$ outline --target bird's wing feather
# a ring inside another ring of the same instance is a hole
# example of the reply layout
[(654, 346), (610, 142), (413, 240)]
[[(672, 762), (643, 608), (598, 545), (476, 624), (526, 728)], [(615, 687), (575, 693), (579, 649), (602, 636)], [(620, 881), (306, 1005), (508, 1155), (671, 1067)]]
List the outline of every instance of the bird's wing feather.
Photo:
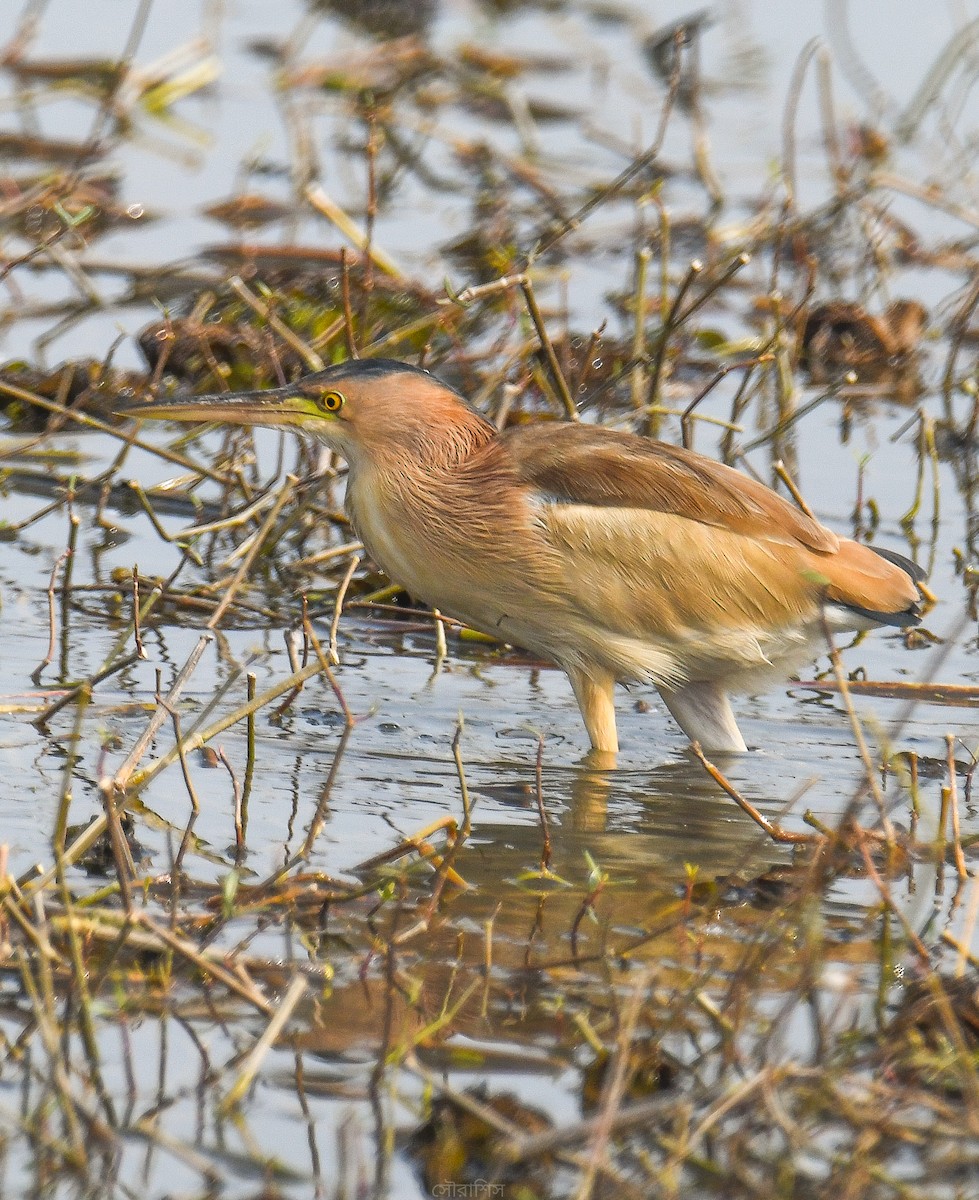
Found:
[(755, 480), (702, 456), (670, 445), (590, 427), (541, 424), (508, 431), (498, 440), (520, 484), (529, 491), (551, 546), (558, 550), (568, 597), (581, 612), (611, 630), (641, 636), (691, 637), (699, 631), (750, 631), (792, 628), (818, 620), (819, 604), (825, 599), (886, 619), (888, 613), (914, 613), (918, 593), (907, 570), (832, 532)]
[(817, 617), (821, 585), (809, 570), (803, 549), (751, 538), (724, 529), (650, 510), (548, 502), (539, 506), (538, 515), (547, 539), (563, 566), (565, 593), (579, 611), (599, 627), (624, 636), (680, 642), (704, 636), (721, 636), (797, 625)]
[(840, 541), (835, 534), (763, 485), (743, 474), (693, 452), (648, 439), (580, 425), (542, 423), (509, 429), (500, 438), (520, 482), (552, 501), (606, 508), (625, 508), (670, 514), (768, 542), (794, 543), (822, 553), (836, 551)]

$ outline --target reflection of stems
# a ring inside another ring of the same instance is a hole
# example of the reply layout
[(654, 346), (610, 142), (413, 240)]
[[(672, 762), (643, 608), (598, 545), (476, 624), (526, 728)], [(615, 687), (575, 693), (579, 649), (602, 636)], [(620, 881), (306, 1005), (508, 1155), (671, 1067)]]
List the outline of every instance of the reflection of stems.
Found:
[[(337, 700), (345, 719), (345, 734), (353, 727), (357, 720), (352, 713), (332, 670), (330, 664), (310, 621), (308, 614), (304, 607), (303, 627), (308, 642), (312, 647), (318, 659)], [(275, 717), (279, 716), (294, 701), (294, 695), (290, 695), (280, 708), (276, 710)], [(295, 695), (300, 690), (301, 686), (295, 689)]]
[(925, 418), (923, 410), (919, 407), (917, 417), (919, 426), (917, 443), (917, 471), (914, 498), (908, 509), (900, 518), (900, 524), (907, 534), (911, 532), (922, 502), (924, 474), (925, 440), (924, 424)]
[(865, 771), (867, 786), (878, 810), (882, 826), (889, 845), (894, 843), (894, 829), (885, 806), (884, 798), (856, 710), (838, 649), (835, 644), (824, 610), (822, 617), (823, 631), (839, 692), (843, 699), (854, 737)]
[(329, 635), (329, 660), (334, 665), (338, 665), (340, 661), (338, 646), (338, 629), (346, 594), (353, 576), (361, 560), (360, 555), (354, 554), (351, 558), (344, 576), (338, 588)]
[[(192, 733), (182, 744), (183, 752), (197, 750), (229, 727), (269, 704), (283, 694), (323, 670), (325, 665), (318, 660), (297, 673), (292, 674), (230, 713), (223, 716), (208, 726)], [(175, 746), (137, 773), (128, 764), (139, 760), (132, 754), (115, 778), (106, 782), (103, 790), (108, 794), (125, 789), (135, 792), (144, 786), (161, 771), (179, 757), (181, 750)], [(64, 852), (64, 863), (69, 866), (83, 856), (104, 833), (108, 824), (104, 814), (95, 818)], [(18, 882), (22, 886), (37, 892), (47, 886), (53, 877), (53, 871), (49, 870), (40, 875), (29, 874)], [(165, 720), (166, 712), (158, 710), (159, 722)], [(223, 688), (214, 698), (215, 704), (223, 694)], [(174, 688), (166, 698), (172, 703)], [(137, 747), (142, 754), (143, 737)]]
[(191, 803), (191, 814), (183, 833), (177, 855), (175, 856), (171, 873), (174, 886), (177, 888), (183, 861), (193, 828), (199, 815), (200, 805), (193, 783), (183, 743), (179, 712), (170, 706), (164, 698), (158, 694), (156, 698), (161, 711), (169, 712), (173, 723), (175, 741), (178, 752), (183, 778)]
[(54, 595), (58, 572), (67, 559), (68, 552), (64, 551), (58, 558), (53, 566), (47, 591), (48, 603), (49, 631), (49, 640), (47, 652), (45, 657), (32, 674), (31, 678), (35, 686), (40, 686), (40, 677), (44, 670), (53, 660), (55, 652), (56, 632), (55, 603)]
[[(246, 762), (240, 802), (241, 823), (243, 834), (247, 832), (248, 812), (248, 805), (252, 786), (256, 754), (256, 742), (255, 715), (253, 711), (246, 717)], [(254, 700), (257, 682), (255, 673), (249, 672), (246, 676), (246, 693), (248, 702)]]
[(541, 872), (549, 872), (552, 853), (552, 848), (548, 822), (543, 799), (542, 768), (544, 741), (543, 734), (538, 737), (538, 743), (535, 767), (535, 782), (536, 800), (541, 824), (543, 839), (540, 868)]
[(132, 601), (133, 623), (133, 635), (137, 654), (140, 659), (146, 659), (147, 655), (143, 644), (139, 608), (139, 581), (138, 564), (134, 564), (132, 571)]
[(71, 783), (73, 770), (78, 759), (78, 745), (80, 741), (83, 718), (86, 709), (91, 700), (91, 690), (86, 688), (78, 696), (79, 702), (76, 709), (74, 727), (68, 744), (65, 764), (62, 775), (62, 784), (52, 842), (55, 858), (60, 861), (64, 848), (67, 832), (72, 793)]
[(297, 971), (283, 997), (277, 1003), (270, 1021), (265, 1030), (245, 1059), (234, 1083), (226, 1094), (220, 1105), (221, 1112), (225, 1114), (242, 1100), (258, 1073), (267, 1055), (272, 1048), (308, 987), (305, 977)]
[[(219, 718), (208, 726), (194, 732), (186, 739), (185, 748), (192, 751), (198, 749), (233, 725), (270, 703), (299, 683), (304, 682), (323, 670), (323, 665), (317, 660), (296, 673), (290, 675), (251, 700)], [(177, 756), (177, 748), (172, 748), (164, 754), (149, 763), (145, 768), (132, 774), (130, 782), (131, 791), (140, 789), (163, 769), (174, 761)]]
[(124, 658), (116, 661), (97, 672), (62, 695), (39, 714), (32, 722), (37, 728), (43, 730), (50, 718), (65, 707), (81, 697), (84, 693), (89, 692), (93, 686), (111, 676), (135, 664), (140, 658), (139, 652), (134, 652)]
[(60, 630), (61, 650), (59, 675), (63, 682), (68, 676), (70, 614), (70, 596), (80, 522), (72, 507), (73, 491), (72, 485), (67, 499), (69, 522), (69, 527), (60, 597), (60, 606), (61, 626)]
[(969, 878), (962, 847), (958, 801), (958, 793), (956, 775), (956, 764), (954, 755), (955, 737), (951, 734), (947, 734), (946, 739), (949, 780), (948, 789), (949, 793), (953, 843), (953, 852), (957, 873), (960, 880)]
[(196, 669), (205, 650), (214, 641), (214, 634), (209, 632), (203, 634), (176, 677), (161, 705), (156, 711), (147, 726), (123, 764), (118, 769), (113, 779), (113, 787), (118, 790), (124, 790), (135, 768), (166, 719), (168, 712), (172, 711), (184, 687)]
[(936, 538), (940, 515), (940, 475), (934, 431), (934, 421), (920, 408), (918, 412), (919, 428), (917, 473), (914, 499), (910, 507), (900, 518), (900, 523), (909, 539), (913, 533), (914, 522), (920, 510), (922, 501), (926, 456), (930, 462), (932, 467), (932, 500), (933, 504), (932, 523), (933, 533)]
[(460, 714), (452, 744), (452, 750), (458, 778), (463, 806), (463, 825), (459, 835), (463, 839), (468, 838), (471, 831), (471, 804), (461, 751), (461, 738), (464, 726), (463, 720)]
[(217, 752), (218, 759), (226, 769), (230, 777), (233, 795), (233, 822), (236, 848), (235, 861), (236, 867), (240, 864), (245, 848), (245, 832), (242, 820), (241, 793), (235, 772), (222, 747)]
[(238, 568), (217, 608), (208, 623), (208, 629), (215, 629), (231, 604), (240, 585), (258, 554), (284, 506), (291, 497), (298, 482), (297, 477), (291, 474), (286, 476), (284, 484), (258, 532), (254, 535), (253, 542)]

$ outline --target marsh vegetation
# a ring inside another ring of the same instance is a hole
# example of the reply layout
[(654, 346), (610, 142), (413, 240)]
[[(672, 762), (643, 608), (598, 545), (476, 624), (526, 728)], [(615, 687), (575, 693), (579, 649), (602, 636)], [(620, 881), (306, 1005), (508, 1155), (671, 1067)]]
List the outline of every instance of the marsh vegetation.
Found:
[[(0, 1192), (41, 1197), (709, 1197), (960, 1198), (979, 1195), (979, 811), (975, 802), (979, 380), (976, 20), (839, 1), (787, 28), (779, 5), (719, 5), (712, 13), (578, 0), (254, 5), (28, 1), (3, 33), (0, 135), (0, 747)], [(719, 769), (689, 752), (652, 694), (631, 693), (616, 770), (594, 765), (562, 673), (415, 606), (365, 556), (343, 512), (344, 465), (313, 446), (268, 432), (133, 424), (118, 408), (153, 395), (273, 386), (352, 355), (422, 362), (500, 423), (578, 418), (694, 446), (774, 485), (838, 531), (911, 556), (929, 572), (925, 625), (831, 648), (790, 686), (743, 702), (750, 754)]]

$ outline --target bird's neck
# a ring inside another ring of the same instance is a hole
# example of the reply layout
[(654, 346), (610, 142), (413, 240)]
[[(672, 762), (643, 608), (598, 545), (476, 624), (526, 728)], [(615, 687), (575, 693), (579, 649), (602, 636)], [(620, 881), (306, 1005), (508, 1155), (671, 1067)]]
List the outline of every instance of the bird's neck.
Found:
[(460, 405), (448, 419), (441, 420), (438, 413), (431, 414), (430, 419), (403, 424), (396, 438), (387, 439), (383, 447), (372, 447), (370, 454), (357, 463), (351, 462), (352, 474), (384, 475), (390, 478), (415, 478), (421, 483), (462, 466), (476, 453), (495, 438), (496, 430), (478, 414)]
[(455, 421), (440, 431), (430, 428), (426, 436), (402, 436), (379, 452), (351, 458), (345, 502), (354, 527), (370, 555), (394, 581), (422, 599), (439, 595), (431, 586), (433, 563), (448, 550), (462, 513), (473, 507), (475, 486), (468, 465), (479, 460), (481, 451), (493, 442), (496, 430), (474, 414), (471, 423)]
[(467, 468), (496, 437), (495, 428), (467, 408), (462, 419), (455, 413), (450, 421), (401, 428), (397, 439), (391, 438), (368, 454), (351, 455), (347, 485), (347, 506), (357, 531), (375, 558), (401, 582), (408, 582), (406, 570), (399, 569), (400, 557), (390, 548), (401, 534), (423, 541), (441, 536), (442, 522), (455, 519), (459, 510), (471, 496), (473, 484)]

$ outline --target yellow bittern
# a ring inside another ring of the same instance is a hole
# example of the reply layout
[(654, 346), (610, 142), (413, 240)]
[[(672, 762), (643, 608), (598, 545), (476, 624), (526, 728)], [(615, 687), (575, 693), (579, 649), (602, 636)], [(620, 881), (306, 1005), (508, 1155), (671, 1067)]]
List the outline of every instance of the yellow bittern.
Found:
[(482, 631), (556, 662), (569, 675), (593, 748), (611, 753), (618, 749), (613, 693), (616, 680), (653, 683), (684, 733), (709, 752), (746, 750), (731, 709), (728, 692), (749, 690), (774, 673), (783, 677), (825, 645), (825, 633), (917, 624), (921, 569), (900, 555), (838, 536), (763, 485), (697, 453), (642, 437), (577, 423), (528, 423), (499, 432), (457, 392), (420, 368), (394, 360), (364, 359), (333, 366), (288, 386), (266, 391), (154, 401), (129, 415), (187, 421), (219, 421), (293, 429), (327, 444), (349, 463), (345, 500), (355, 529), (374, 561), (411, 595)]

